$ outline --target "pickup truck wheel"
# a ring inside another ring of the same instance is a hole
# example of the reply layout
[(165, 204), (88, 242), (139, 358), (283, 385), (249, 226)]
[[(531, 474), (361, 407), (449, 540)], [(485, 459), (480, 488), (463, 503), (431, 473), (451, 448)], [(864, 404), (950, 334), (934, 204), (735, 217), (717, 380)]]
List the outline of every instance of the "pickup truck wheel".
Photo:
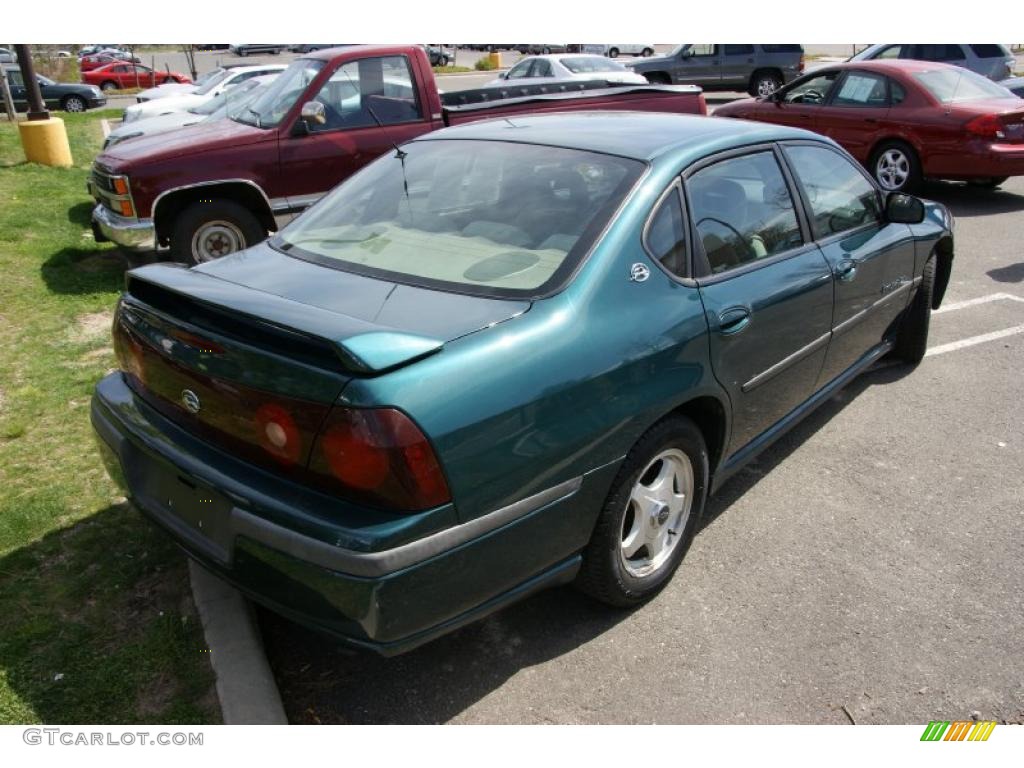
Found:
[(213, 260), (244, 249), (261, 241), (266, 237), (266, 231), (257, 218), (249, 210), (231, 200), (214, 200), (210, 202), (194, 203), (180, 214), (171, 234), (171, 252), (176, 261), (195, 264)]
[(627, 456), (614, 481), (591, 538), (583, 554), (583, 563), (575, 585), (596, 600), (617, 607), (631, 607), (650, 599), (669, 581), (685, 554), (702, 513), (706, 495), (709, 470), (708, 452), (701, 432), (691, 420), (683, 417), (671, 417), (655, 425), (640, 439)]
[(641, 53), (641, 57), (647, 58), (653, 56), (654, 50), (648, 47), (643, 49)]
[(924, 268), (921, 282), (913, 301), (906, 311), (900, 325), (892, 355), (905, 363), (914, 366), (920, 363), (926, 353), (932, 307), (936, 265), (936, 258), (932, 254)]

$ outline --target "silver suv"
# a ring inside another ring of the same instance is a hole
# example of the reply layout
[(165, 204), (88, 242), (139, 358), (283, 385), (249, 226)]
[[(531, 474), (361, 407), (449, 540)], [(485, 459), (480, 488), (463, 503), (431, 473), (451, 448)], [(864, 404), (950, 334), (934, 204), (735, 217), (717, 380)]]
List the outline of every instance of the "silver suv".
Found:
[(651, 83), (700, 85), (704, 91), (745, 91), (754, 96), (766, 96), (803, 73), (804, 65), (803, 46), (795, 44), (680, 44), (666, 55), (624, 62), (625, 66), (642, 75)]
[(1015, 58), (1007, 48), (1000, 44), (874, 44), (853, 56), (849, 61), (856, 61), (880, 59), (911, 59), (942, 62), (963, 67), (998, 82), (1012, 75), (1015, 64)]

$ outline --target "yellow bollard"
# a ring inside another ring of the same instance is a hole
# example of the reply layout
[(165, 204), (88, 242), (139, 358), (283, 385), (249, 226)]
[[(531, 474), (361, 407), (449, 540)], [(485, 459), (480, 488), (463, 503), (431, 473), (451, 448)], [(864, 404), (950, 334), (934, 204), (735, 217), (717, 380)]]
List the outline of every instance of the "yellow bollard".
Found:
[(491, 51), (489, 54), (489, 59), (491, 64), (493, 68), (498, 69), (502, 68), (501, 56), (500, 52), (496, 51)]
[(23, 148), (28, 161), (49, 166), (70, 167), (73, 163), (64, 122), (59, 118), (52, 117), (45, 120), (31, 121), (22, 121), (18, 123)]

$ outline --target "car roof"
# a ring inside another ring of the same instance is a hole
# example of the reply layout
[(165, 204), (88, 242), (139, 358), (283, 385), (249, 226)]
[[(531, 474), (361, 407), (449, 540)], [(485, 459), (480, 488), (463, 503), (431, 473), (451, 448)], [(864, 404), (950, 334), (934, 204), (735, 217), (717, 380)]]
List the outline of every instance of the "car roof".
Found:
[(301, 54), (300, 58), (307, 59), (316, 59), (330, 61), (344, 49), (345, 53), (364, 51), (378, 53), (380, 56), (406, 54), (410, 48), (418, 46), (404, 45), (339, 45), (339, 46)]
[(931, 61), (911, 59), (896, 59), (878, 60), (869, 60), (848, 61), (822, 67), (805, 74), (814, 74), (814, 72), (848, 69), (857, 69), (882, 73), (891, 72), (903, 72), (910, 73), (932, 71), (939, 69), (962, 69), (955, 65)]
[(246, 65), (225, 67), (226, 70), (232, 73), (241, 73), (271, 69), (278, 70), (283, 70), (287, 68), (288, 64), (276, 63), (267, 63), (269, 64), (255, 65)]
[(651, 112), (613, 111), (596, 111), (529, 115), (514, 115), (447, 128), (420, 137), (414, 141), (465, 139), (516, 142), (569, 148), (622, 156), (647, 162), (669, 154), (702, 155), (732, 147), (780, 140), (813, 138), (823, 140), (821, 136), (800, 129), (735, 119)]

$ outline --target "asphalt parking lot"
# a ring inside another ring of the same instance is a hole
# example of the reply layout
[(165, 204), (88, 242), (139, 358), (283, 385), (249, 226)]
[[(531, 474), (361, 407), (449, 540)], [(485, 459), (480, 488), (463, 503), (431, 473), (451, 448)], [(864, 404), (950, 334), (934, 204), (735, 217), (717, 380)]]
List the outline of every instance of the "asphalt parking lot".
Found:
[(1024, 177), (991, 192), (950, 184), (929, 185), (923, 195), (949, 204), (957, 220), (954, 272), (943, 309), (933, 315), (929, 355), (916, 370), (884, 364), (864, 375), (760, 457), (710, 501), (702, 529), (674, 580), (655, 600), (633, 612), (609, 611), (568, 588), (546, 592), (404, 656), (390, 659), (350, 654), (329, 639), (265, 613), (261, 615), (269, 656), (292, 722), (393, 723), (919, 723), (972, 717), (1020, 723), (1024, 715), (1024, 451), (1021, 370), (1024, 365)]

